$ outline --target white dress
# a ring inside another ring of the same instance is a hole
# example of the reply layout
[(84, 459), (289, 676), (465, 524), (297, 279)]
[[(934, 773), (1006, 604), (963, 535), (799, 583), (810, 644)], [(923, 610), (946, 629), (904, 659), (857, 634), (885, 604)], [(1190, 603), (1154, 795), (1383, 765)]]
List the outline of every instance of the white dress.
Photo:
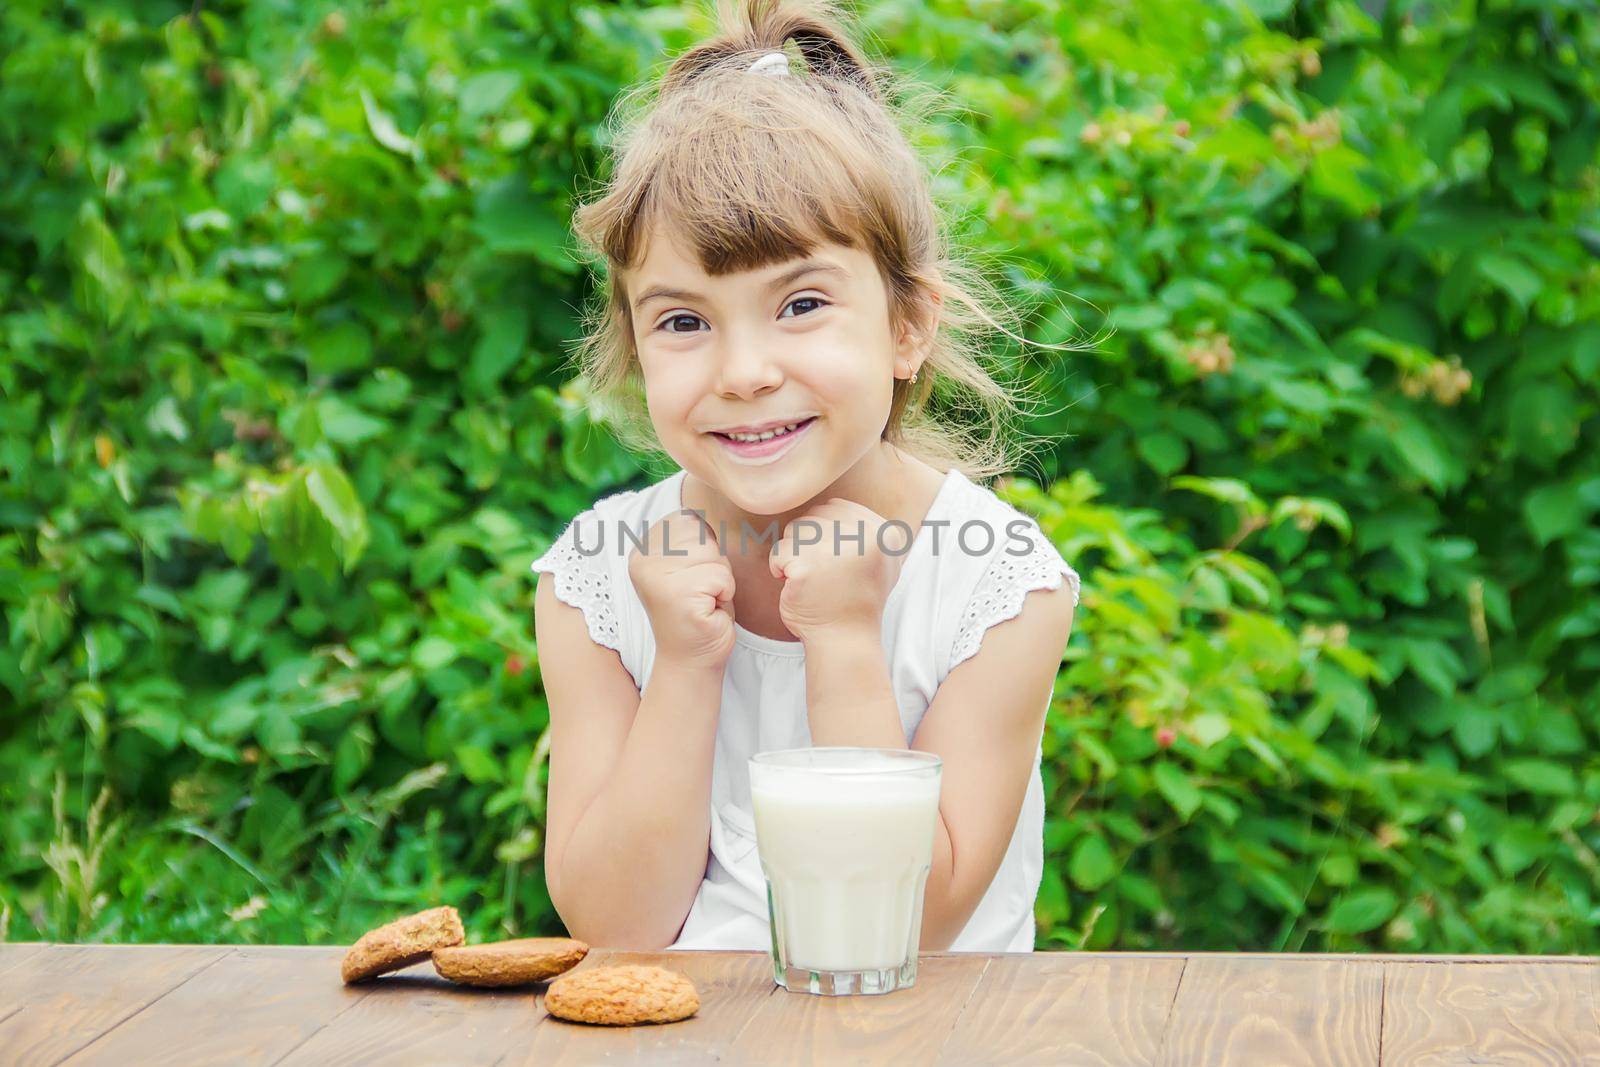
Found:
[[(883, 644), (908, 746), (939, 685), (952, 668), (976, 651), (987, 628), (1019, 614), (1027, 592), (1069, 581), (1076, 604), (1080, 579), (1031, 519), (953, 468), (946, 474), (884, 606)], [(771, 946), (766, 888), (757, 853), (747, 760), (758, 751), (810, 746), (802, 644), (752, 633), (735, 623), (735, 645), (726, 667), (714, 752), (708, 866), (675, 948), (763, 950)], [(648, 682), (656, 650), (649, 619), (628, 575), (627, 559), (650, 525), (682, 507), (682, 469), (648, 487), (608, 495), (577, 516), (531, 569), (554, 574), (556, 597), (582, 611), (592, 640), (616, 651), (642, 693)], [(951, 948), (955, 951), (1033, 951), (1035, 931), (1033, 909), (1042, 875), (1044, 798), (1039, 746), (1017, 824), (993, 881)]]

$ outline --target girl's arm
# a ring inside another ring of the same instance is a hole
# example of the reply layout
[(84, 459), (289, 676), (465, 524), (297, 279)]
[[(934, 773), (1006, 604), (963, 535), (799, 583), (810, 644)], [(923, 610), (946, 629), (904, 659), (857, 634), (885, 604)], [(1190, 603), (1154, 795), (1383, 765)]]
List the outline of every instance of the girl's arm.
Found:
[(709, 812), (713, 749), (722, 681), (721, 669), (681, 667), (658, 658), (642, 697), (616, 653), (591, 640), (581, 611), (556, 599), (552, 583), (540, 575), (535, 596), (535, 634), (550, 717), (551, 739), (544, 870), (550, 898), (572, 936), (591, 944), (638, 949), (662, 949), (677, 939), (704, 876), (709, 848)]
[[(909, 747), (939, 755), (943, 761), (940, 802), (932, 864), (925, 890), (921, 951), (945, 951), (963, 929), (995, 876), (1014, 831), (1032, 770), (1046, 710), (1074, 618), (1074, 590), (1065, 582), (1055, 589), (1037, 589), (1026, 595), (1020, 615), (987, 629), (978, 651), (949, 671), (924, 716)], [(897, 705), (880, 641), (870, 635), (839, 634), (807, 646), (808, 713), (814, 744), (905, 748)]]

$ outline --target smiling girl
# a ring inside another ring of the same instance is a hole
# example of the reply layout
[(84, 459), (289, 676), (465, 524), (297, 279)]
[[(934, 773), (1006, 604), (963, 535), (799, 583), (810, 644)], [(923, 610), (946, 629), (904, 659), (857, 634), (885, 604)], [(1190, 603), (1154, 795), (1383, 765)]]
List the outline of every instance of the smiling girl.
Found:
[[(551, 726), (545, 869), (550, 898), (573, 936), (610, 947), (764, 949), (770, 945), (765, 884), (756, 850), (747, 761), (757, 751), (817, 745), (911, 748), (939, 754), (944, 766), (933, 862), (925, 890), (922, 950), (1031, 951), (1042, 861), (1041, 729), (1078, 600), (1078, 578), (1035, 524), (976, 480), (1008, 469), (1004, 431), (1015, 404), (972, 354), (968, 326), (995, 322), (950, 256), (925, 175), (886, 98), (886, 84), (826, 5), (747, 0), (723, 12), (723, 32), (677, 58), (648, 106), (619, 137), (614, 172), (602, 195), (581, 207), (574, 227), (605, 268), (607, 297), (580, 355), (593, 389), (622, 408), (624, 438), (667, 455), (682, 469), (648, 487), (609, 495), (576, 517), (539, 561), (535, 630)], [(981, 416), (944, 422), (949, 409)]]

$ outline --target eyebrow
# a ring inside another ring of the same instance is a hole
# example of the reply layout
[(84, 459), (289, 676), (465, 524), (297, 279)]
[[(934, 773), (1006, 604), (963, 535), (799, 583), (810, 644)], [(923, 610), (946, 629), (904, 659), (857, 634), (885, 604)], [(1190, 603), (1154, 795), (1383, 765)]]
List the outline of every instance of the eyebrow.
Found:
[[(810, 260), (802, 263), (774, 278), (766, 284), (768, 289), (775, 289), (789, 284), (808, 274), (817, 273), (835, 273), (848, 276), (848, 271), (837, 265), (821, 261)], [(636, 310), (652, 299), (665, 298), (677, 300), (698, 301), (705, 299), (703, 295), (686, 290), (659, 285), (646, 288), (635, 300), (632, 307)]]

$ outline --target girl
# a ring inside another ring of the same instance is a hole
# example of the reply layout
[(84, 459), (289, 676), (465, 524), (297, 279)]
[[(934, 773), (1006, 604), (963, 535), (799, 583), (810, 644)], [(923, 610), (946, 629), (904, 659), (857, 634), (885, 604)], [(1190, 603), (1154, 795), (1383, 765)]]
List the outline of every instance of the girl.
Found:
[[(825, 5), (747, 0), (723, 14), (723, 33), (680, 56), (663, 77), (658, 96), (618, 141), (616, 167), (603, 196), (579, 208), (574, 229), (606, 267), (608, 298), (580, 355), (593, 388), (624, 411), (623, 432), (641, 446), (661, 449), (682, 469), (647, 488), (608, 495), (576, 518), (538, 562), (535, 632), (552, 724), (545, 870), (550, 897), (573, 937), (610, 946), (765, 950), (770, 944), (766, 889), (756, 850), (747, 763), (755, 751), (817, 745), (918, 748), (943, 758), (942, 796), (924, 907), (922, 950), (1031, 951), (1042, 864), (1043, 794), (1040, 771), (1042, 725), (1077, 603), (1078, 578), (1034, 523), (973, 480), (1007, 468), (1001, 431), (1015, 403), (963, 345), (956, 328), (995, 320), (956, 278), (920, 165), (886, 101), (884, 82)], [(937, 384), (950, 405), (986, 413), (977, 425), (946, 425), (928, 403)]]

